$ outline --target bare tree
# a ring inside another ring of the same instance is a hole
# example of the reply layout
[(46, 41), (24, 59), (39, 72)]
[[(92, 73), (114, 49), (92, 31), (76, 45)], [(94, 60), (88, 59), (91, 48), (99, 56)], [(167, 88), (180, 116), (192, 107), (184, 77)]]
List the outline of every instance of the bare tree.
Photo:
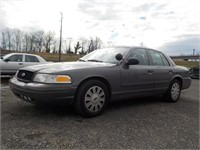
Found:
[(93, 51), (94, 49), (94, 42), (93, 38), (90, 38), (89, 42), (88, 43), (88, 48), (87, 53), (89, 53)]
[(36, 37), (35, 36), (34, 32), (31, 32), (29, 36), (30, 36), (30, 40), (29, 38), (30, 42), (30, 51), (35, 51), (35, 47), (34, 46)]
[(3, 49), (6, 49), (7, 47), (7, 43), (5, 30), (2, 30), (1, 33), (1, 37), (2, 39), (1, 44)]
[(67, 55), (68, 54), (72, 54), (73, 53), (71, 49), (72, 38), (69, 38), (67, 39), (68, 43), (67, 41), (68, 44), (66, 50)]
[(101, 48), (103, 43), (101, 39), (99, 37), (95, 37), (94, 43), (94, 47), (95, 49), (94, 50)]
[[(1, 47), (4, 49), (13, 50), (20, 51), (18, 50), (31, 51), (37, 51), (41, 52), (45, 47), (46, 52), (50, 53), (52, 50), (54, 54), (58, 49), (58, 40), (55, 39), (55, 33), (51, 31), (50, 31), (46, 33), (44, 31), (40, 30), (39, 30), (35, 32), (23, 32), (22, 30), (5, 28), (5, 29), (1, 31)], [(88, 40), (82, 36), (75, 44), (72, 48), (72, 38), (68, 38), (63, 44), (64, 47), (66, 47), (66, 53), (68, 54), (72, 54), (74, 49), (74, 53), (77, 54), (79, 51), (79, 54), (84, 54), (87, 52), (91, 52), (102, 47), (102, 42), (100, 38), (98, 37), (92, 37)]]
[(50, 31), (51, 32), (46, 33), (44, 40), (45, 40), (45, 46), (46, 52), (50, 53), (51, 45), (54, 39), (55, 33)]
[(53, 49), (53, 53), (57, 53), (58, 44), (58, 42), (59, 44), (58, 39), (54, 39), (53, 43), (52, 41)]
[(35, 32), (35, 46), (38, 51), (41, 52), (44, 40), (44, 31), (40, 30), (42, 31), (39, 31)]
[(79, 39), (80, 43), (81, 41), (81, 50), (80, 54), (84, 54), (85, 52), (85, 48), (87, 43), (87, 39), (83, 37), (82, 37), (80, 38)]
[(11, 50), (12, 44), (12, 33), (11, 29), (7, 28), (6, 29), (5, 31), (6, 35), (7, 39), (6, 37), (7, 40), (8, 50)]
[(81, 47), (79, 41), (78, 41), (74, 47), (75, 52), (73, 53), (77, 54), (78, 51)]
[(88, 43), (88, 46), (87, 53), (89, 53), (97, 49), (101, 48), (101, 47), (103, 43), (99, 37), (94, 37), (96, 38), (91, 37)]
[(24, 33), (23, 40), (24, 49), (26, 52), (30, 50), (31, 51), (37, 51), (41, 52), (44, 45), (44, 31), (35, 31), (37, 32)]
[(21, 46), (23, 35), (22, 31), (18, 29), (13, 29), (13, 33), (12, 31), (13, 35), (13, 46), (16, 51), (17, 51), (21, 50)]
[(22, 50), (25, 50), (27, 52), (30, 47), (29, 48), (30, 44), (30, 34), (29, 33), (25, 33), (24, 36), (23, 40), (24, 46), (23, 45), (24, 49)]

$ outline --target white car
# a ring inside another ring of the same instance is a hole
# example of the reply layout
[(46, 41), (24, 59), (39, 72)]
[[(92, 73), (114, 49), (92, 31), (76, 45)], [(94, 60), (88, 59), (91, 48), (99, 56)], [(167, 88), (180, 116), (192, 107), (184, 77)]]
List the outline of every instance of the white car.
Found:
[(8, 54), (4, 56), (0, 59), (0, 63), (1, 75), (11, 75), (16, 73), (18, 69), (23, 68), (21, 67), (25, 67), (27, 66), (40, 64), (47, 63), (43, 58), (37, 55), (24, 53), (12, 53)]

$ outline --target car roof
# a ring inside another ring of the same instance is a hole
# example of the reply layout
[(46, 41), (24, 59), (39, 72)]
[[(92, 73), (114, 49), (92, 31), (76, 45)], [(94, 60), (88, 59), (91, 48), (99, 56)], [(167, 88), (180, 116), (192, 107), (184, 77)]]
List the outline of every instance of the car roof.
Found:
[(146, 47), (136, 46), (114, 46), (117, 48), (131, 48), (129, 49), (138, 48), (150, 50), (156, 50), (151, 48)]
[(11, 54), (18, 54), (25, 55), (23, 54), (27, 55), (38, 56), (40, 55), (26, 53), (8, 53)]
[(164, 52), (160, 50), (147, 47), (135, 46), (115, 46), (113, 47), (120, 48), (124, 48), (135, 49), (133, 48), (146, 49), (148, 51), (149, 50), (156, 51), (161, 53), (164, 54)]

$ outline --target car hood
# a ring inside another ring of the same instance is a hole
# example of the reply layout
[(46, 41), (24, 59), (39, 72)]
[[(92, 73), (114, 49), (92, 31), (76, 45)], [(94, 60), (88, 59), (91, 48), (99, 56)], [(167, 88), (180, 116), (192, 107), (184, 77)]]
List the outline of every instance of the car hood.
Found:
[(91, 62), (65, 62), (61, 63), (52, 63), (39, 65), (31, 66), (29, 66), (22, 69), (32, 71), (34, 72), (39, 71), (41, 73), (54, 73), (66, 71), (80, 69), (98, 68), (101, 67), (110, 67), (115, 66), (115, 64), (107, 63)]

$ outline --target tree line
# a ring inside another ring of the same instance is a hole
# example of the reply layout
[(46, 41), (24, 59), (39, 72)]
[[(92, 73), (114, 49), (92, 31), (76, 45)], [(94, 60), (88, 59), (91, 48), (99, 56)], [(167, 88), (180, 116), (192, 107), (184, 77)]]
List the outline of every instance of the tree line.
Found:
[[(30, 32), (26, 32), (19, 29), (4, 28), (1, 32), (1, 38), (0, 48), (2, 49), (15, 51), (22, 52), (41, 52), (54, 53), (58, 53), (59, 49), (59, 39), (55, 37), (55, 32), (51, 31), (45, 32), (42, 30), (32, 31)], [(103, 46), (103, 42), (100, 38), (96, 36), (97, 37), (84, 38), (86, 37), (81, 37), (77, 40), (70, 38), (62, 39), (62, 53), (69, 54), (85, 54), (93, 51), (102, 47)]]

